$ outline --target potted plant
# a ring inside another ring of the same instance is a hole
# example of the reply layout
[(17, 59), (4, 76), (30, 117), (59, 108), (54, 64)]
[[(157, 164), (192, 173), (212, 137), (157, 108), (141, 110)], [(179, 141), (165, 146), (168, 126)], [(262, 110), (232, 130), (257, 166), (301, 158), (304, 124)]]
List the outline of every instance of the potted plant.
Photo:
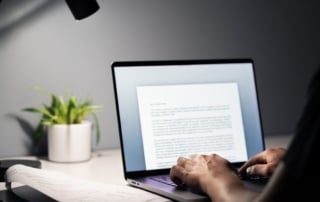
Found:
[(96, 129), (96, 144), (98, 144), (100, 140), (100, 127), (96, 112), (103, 107), (96, 105), (92, 105), (91, 100), (87, 99), (83, 101), (78, 100), (75, 96), (70, 96), (66, 99), (62, 96), (58, 96), (39, 87), (33, 87), (38, 91), (45, 93), (51, 97), (51, 105), (45, 104), (41, 107), (26, 108), (22, 109), (25, 111), (42, 114), (34, 135), (35, 142), (39, 142), (42, 136), (48, 132), (48, 156), (49, 160), (57, 162), (77, 162), (89, 160), (91, 156), (91, 147), (92, 123), (85, 118), (92, 115)]

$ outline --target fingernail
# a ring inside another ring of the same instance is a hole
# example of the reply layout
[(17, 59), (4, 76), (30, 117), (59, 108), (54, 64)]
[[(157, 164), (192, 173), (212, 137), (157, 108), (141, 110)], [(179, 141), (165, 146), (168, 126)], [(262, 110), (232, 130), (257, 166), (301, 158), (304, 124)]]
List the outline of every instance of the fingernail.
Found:
[(249, 166), (246, 170), (247, 175), (248, 174), (252, 174), (253, 170), (253, 169), (252, 165), (250, 168)]

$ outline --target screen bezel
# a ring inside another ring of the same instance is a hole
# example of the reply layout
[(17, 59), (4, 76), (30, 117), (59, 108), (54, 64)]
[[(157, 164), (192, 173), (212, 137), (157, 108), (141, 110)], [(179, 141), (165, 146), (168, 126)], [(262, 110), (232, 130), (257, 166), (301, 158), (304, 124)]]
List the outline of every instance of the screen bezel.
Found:
[[(221, 64), (244, 63), (252, 63), (252, 68), (254, 81), (254, 85), (256, 96), (256, 100), (260, 127), (261, 141), (261, 149), (264, 150), (265, 148), (264, 136), (262, 124), (260, 108), (258, 92), (255, 72), (255, 68), (253, 60), (248, 58), (242, 59), (216, 59), (194, 60), (165, 60), (135, 61), (115, 61), (111, 64), (113, 81), (114, 92), (115, 98), (117, 117), (119, 137), (120, 137), (120, 142), (124, 173), (126, 178), (131, 177), (135, 177), (137, 176), (151, 174), (149, 175), (157, 174), (161, 173), (166, 174), (171, 170), (169, 169), (145, 170), (127, 171), (127, 165), (125, 160), (126, 156), (124, 149), (123, 150), (124, 144), (122, 134), (121, 124), (120, 109), (118, 97), (117, 92), (117, 82), (115, 72), (117, 68), (128, 67), (158, 66), (179, 65), (190, 65), (213, 64)], [(245, 162), (236, 162), (232, 164), (237, 168)]]

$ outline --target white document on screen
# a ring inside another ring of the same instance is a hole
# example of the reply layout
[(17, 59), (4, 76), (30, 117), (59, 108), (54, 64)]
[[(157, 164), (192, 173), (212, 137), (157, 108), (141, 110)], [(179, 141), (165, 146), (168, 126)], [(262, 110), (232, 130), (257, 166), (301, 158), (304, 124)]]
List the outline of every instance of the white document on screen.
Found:
[(194, 154), (200, 154), (217, 153), (231, 161), (242, 161), (247, 160), (247, 155), (239, 91), (237, 83), (218, 83), (210, 84), (165, 85), (157, 86), (137, 86), (137, 93), (141, 128), (145, 159), (147, 169), (167, 168), (176, 163), (177, 157), (182, 156), (188, 156)]

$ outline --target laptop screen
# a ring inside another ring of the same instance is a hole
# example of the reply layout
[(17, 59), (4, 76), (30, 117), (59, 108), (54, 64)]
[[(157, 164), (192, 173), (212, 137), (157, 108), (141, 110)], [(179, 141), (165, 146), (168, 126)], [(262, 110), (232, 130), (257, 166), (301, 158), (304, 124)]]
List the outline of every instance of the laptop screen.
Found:
[(188, 156), (192, 154), (201, 154), (217, 153), (234, 163), (240, 163), (245, 161), (253, 155), (265, 149), (257, 96), (253, 61), (249, 59), (240, 60), (215, 60), (181, 61), (152, 61), (116, 62), (112, 63), (112, 70), (116, 100), (120, 137), (125, 170), (129, 172), (143, 171), (172, 168), (179, 156)]

